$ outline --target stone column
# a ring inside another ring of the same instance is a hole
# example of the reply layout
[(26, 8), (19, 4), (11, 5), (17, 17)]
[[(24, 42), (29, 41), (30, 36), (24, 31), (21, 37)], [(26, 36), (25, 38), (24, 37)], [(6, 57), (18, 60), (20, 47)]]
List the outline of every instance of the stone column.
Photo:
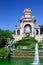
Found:
[(32, 31), (33, 37), (35, 35), (34, 24), (34, 17), (32, 20)]
[(39, 36), (40, 34), (40, 28), (38, 30), (39, 32)]
[(34, 36), (34, 31), (35, 33), (34, 28), (34, 24), (32, 22), (32, 36)]
[(36, 34), (36, 28), (35, 30), (35, 36)]
[(16, 36), (17, 34), (17, 28), (16, 30)]
[(23, 37), (24, 29), (24, 20), (22, 20), (20, 24), (21, 26), (21, 32), (20, 32), (22, 37)]

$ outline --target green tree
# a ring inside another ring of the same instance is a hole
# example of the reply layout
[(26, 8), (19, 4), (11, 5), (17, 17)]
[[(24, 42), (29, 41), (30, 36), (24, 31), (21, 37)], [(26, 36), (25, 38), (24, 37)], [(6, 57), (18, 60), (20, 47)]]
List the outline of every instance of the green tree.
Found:
[(13, 39), (13, 36), (11, 31), (7, 30), (6, 29), (4, 34), (5, 38), (8, 38)]
[(13, 39), (13, 37), (11, 31), (7, 30), (1, 30), (0, 28), (0, 48), (3, 48), (6, 44), (8, 38)]

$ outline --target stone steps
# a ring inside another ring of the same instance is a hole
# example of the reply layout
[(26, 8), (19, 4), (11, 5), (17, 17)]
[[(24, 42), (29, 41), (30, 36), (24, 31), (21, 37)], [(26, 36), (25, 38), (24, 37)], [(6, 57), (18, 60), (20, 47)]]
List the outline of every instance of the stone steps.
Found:
[(31, 51), (16, 51), (12, 53), (11, 52), (11, 57), (18, 57), (25, 58), (29, 58), (29, 57), (33, 58), (34, 54), (34, 51), (29, 52)]
[[(23, 51), (18, 50), (14, 51), (12, 54), (11, 52), (11, 57), (18, 58), (34, 58), (35, 54), (34, 50), (32, 51)], [(40, 51), (39, 49), (39, 57), (42, 58), (43, 56), (43, 51)]]

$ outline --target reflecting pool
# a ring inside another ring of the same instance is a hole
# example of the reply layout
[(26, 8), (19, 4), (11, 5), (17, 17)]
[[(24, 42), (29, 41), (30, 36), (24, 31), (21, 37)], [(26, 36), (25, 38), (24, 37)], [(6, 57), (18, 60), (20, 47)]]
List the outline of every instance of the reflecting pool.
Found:
[[(33, 61), (33, 59), (21, 58), (13, 58), (7, 59), (9, 58), (5, 59), (0, 59), (0, 65), (32, 65)], [(40, 59), (40, 65), (43, 65), (43, 59)]]

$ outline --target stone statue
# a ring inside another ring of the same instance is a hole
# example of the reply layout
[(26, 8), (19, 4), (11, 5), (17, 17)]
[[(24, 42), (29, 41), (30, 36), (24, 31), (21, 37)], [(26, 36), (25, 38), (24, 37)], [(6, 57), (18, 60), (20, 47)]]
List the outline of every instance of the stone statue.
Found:
[(8, 38), (7, 44), (7, 48), (11, 49), (10, 50), (10, 51), (14, 51), (15, 49), (13, 43), (12, 39), (11, 41), (10, 38)]

